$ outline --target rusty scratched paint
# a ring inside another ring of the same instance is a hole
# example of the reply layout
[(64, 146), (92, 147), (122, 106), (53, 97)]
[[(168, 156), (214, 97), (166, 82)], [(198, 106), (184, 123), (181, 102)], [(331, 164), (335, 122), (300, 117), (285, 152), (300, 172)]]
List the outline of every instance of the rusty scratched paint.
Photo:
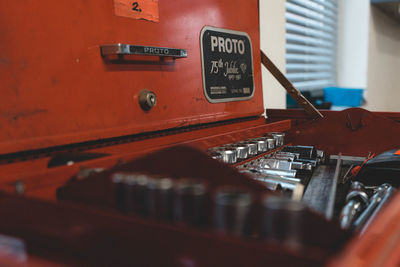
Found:
[(37, 115), (42, 113), (46, 113), (49, 112), (45, 109), (31, 109), (29, 110), (24, 110), (16, 112), (6, 112), (2, 113), (2, 116), (7, 118), (9, 120), (13, 121), (17, 121), (21, 118), (24, 118)]

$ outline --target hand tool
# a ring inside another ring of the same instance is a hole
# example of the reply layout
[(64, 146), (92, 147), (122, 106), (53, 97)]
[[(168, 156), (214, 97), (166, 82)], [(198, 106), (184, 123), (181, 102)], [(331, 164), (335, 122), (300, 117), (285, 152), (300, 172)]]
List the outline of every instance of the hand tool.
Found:
[[(209, 149), (209, 154), (214, 155), (212, 156), (219, 159), (223, 162), (229, 164), (233, 164), (237, 162), (237, 152), (235, 148), (231, 147), (227, 148), (228, 147), (217, 147)], [(216, 156), (216, 153), (220, 154), (220, 156)]]
[(395, 193), (397, 191), (391, 185), (387, 184), (382, 184), (377, 190), (375, 194), (371, 197), (369, 205), (365, 209), (353, 224), (354, 230), (360, 234), (360, 235), (364, 233), (371, 223), (376, 216)]
[(274, 169), (258, 167), (251, 168), (258, 172), (263, 174), (279, 176), (294, 178), (296, 177), (297, 171), (295, 170), (288, 170)]
[(360, 215), (364, 208), (368, 205), (369, 201), (367, 193), (364, 190), (364, 185), (358, 181), (352, 183), (351, 187), (348, 194), (347, 193), (346, 199), (347, 203), (343, 208), (341, 212), (339, 222), (340, 220), (340, 225), (342, 229), (349, 229), (356, 218)]
[(112, 175), (111, 181), (113, 182), (114, 188), (114, 192), (115, 206), (118, 210), (123, 211), (125, 210), (124, 203), (124, 183), (123, 185), (125, 175), (120, 173), (116, 173)]
[(300, 183), (302, 179), (293, 177), (282, 176), (271, 174), (267, 174), (262, 172), (257, 169), (253, 168), (245, 168), (243, 169), (239, 169), (239, 172), (248, 174), (252, 177), (256, 179), (263, 180), (268, 179), (286, 182), (291, 183)]
[(275, 242), (282, 243), (291, 248), (299, 248), (303, 243), (304, 237), (305, 239), (303, 228), (304, 221), (303, 216), (305, 215), (306, 207), (302, 202), (291, 200), (283, 197), (267, 196), (262, 200), (263, 212), (261, 234), (264, 240), (271, 242)]
[(233, 187), (224, 187), (217, 190), (215, 194), (214, 200), (215, 206), (214, 221), (214, 225), (217, 230), (224, 233), (228, 232), (232, 233), (236, 235), (246, 235), (249, 230), (249, 225), (248, 225), (250, 209), (253, 202), (253, 197), (250, 192), (241, 188)]
[(376, 191), (369, 201), (369, 204), (356, 220), (353, 222), (352, 227), (357, 232), (361, 230), (364, 225), (365, 225), (375, 209), (382, 200), (386, 189), (383, 185), (379, 187), (378, 187)]
[(139, 214), (146, 215), (147, 211), (146, 205), (147, 185), (149, 180), (148, 176), (143, 174), (127, 173), (116, 173), (112, 175), (112, 180), (115, 185), (115, 192), (116, 202), (117, 208), (125, 212), (131, 213), (132, 212)]
[(284, 152), (279, 151), (271, 155), (270, 156), (270, 157), (280, 159), (287, 159), (293, 161), (298, 159), (299, 155), (299, 154), (296, 153)]
[(317, 157), (317, 150), (312, 146), (303, 146), (297, 145), (299, 146), (286, 146), (281, 150), (284, 152), (288, 152), (295, 153), (299, 154), (299, 158), (304, 159), (311, 159), (315, 160)]
[(291, 192), (292, 199), (297, 200), (301, 200), (304, 192), (304, 185), (300, 183), (301, 180), (297, 178), (284, 177), (280, 176), (267, 175), (257, 172), (253, 170), (243, 169), (239, 169), (239, 172), (244, 173), (248, 175), (254, 179), (263, 183), (268, 189), (285, 193), (288, 191)]
[(266, 176), (264, 177), (260, 176), (255, 178), (254, 179), (264, 183), (265, 185), (270, 186), (275, 186), (275, 187), (279, 186), (283, 189), (292, 193), (292, 199), (301, 200), (302, 196), (304, 192), (304, 185), (299, 182), (291, 181), (289, 179), (285, 179), (281, 177)]
[(265, 157), (267, 158), (262, 158), (256, 165), (260, 166), (264, 168), (280, 169), (285, 170), (304, 170), (311, 171), (313, 167), (312, 168), (312, 164), (295, 161), (291, 161), (273, 158)]
[(243, 144), (228, 144), (223, 146), (228, 149), (236, 150), (237, 154), (237, 159), (247, 159), (249, 156), (249, 147), (247, 145)]
[(240, 169), (239, 172), (242, 173), (249, 175), (251, 178), (262, 182), (269, 190), (274, 191), (288, 190), (292, 190), (293, 189), (293, 185), (289, 183), (286, 188), (284, 184), (283, 187), (279, 182), (275, 181), (266, 181), (264, 176), (258, 173), (255, 173), (245, 169)]
[(259, 153), (265, 152), (269, 150), (268, 145), (268, 141), (263, 138), (257, 138), (253, 139), (250, 139), (250, 141), (253, 141), (257, 143), (257, 148)]
[(276, 147), (278, 147), (283, 146), (285, 142), (284, 141), (285, 133), (271, 132), (273, 133), (269, 133), (269, 135), (270, 135), (275, 139), (276, 143)]
[(262, 167), (260, 168), (274, 169), (287, 170), (291, 170), (293, 161), (275, 159), (273, 158), (264, 158), (257, 162), (257, 166)]
[(275, 146), (276, 142), (275, 139), (271, 136), (266, 136), (258, 138), (264, 140), (267, 142), (268, 150), (269, 151), (275, 149), (276, 145)]
[(258, 154), (258, 143), (255, 141), (243, 141), (236, 144), (247, 146), (249, 149), (249, 156), (254, 156)]
[(173, 182), (170, 178), (158, 177), (156, 178), (148, 179), (147, 190), (146, 202), (147, 212), (148, 215), (155, 218), (167, 220), (173, 220)]
[(206, 196), (208, 192), (207, 185), (203, 180), (191, 178), (181, 178), (176, 181), (174, 188), (174, 217), (176, 221), (181, 221), (200, 226), (204, 225), (206, 221)]

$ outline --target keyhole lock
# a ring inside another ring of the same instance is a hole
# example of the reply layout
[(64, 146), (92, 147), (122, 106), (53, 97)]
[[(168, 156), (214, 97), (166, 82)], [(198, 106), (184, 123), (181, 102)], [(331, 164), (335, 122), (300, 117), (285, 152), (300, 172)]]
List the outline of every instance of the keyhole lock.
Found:
[(144, 111), (148, 111), (155, 106), (157, 102), (157, 98), (154, 92), (150, 91), (146, 89), (143, 89), (139, 94), (139, 104)]

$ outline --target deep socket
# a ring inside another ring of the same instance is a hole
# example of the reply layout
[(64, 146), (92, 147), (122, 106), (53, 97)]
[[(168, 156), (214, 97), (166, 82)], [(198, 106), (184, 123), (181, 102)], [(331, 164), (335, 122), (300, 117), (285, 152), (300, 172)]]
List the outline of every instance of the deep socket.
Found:
[(217, 230), (221, 232), (229, 232), (238, 235), (246, 235), (249, 229), (249, 216), (253, 200), (251, 193), (246, 190), (240, 188), (232, 187), (225, 187), (219, 189), (215, 194), (214, 200), (215, 204), (214, 225)]

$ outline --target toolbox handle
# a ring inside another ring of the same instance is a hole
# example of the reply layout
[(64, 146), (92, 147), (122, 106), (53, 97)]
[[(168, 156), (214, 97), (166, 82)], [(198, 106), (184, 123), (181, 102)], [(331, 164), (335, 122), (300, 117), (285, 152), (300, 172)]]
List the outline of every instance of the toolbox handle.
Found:
[(161, 47), (149, 46), (145, 46), (125, 44), (118, 43), (116, 44), (109, 44), (100, 46), (101, 54), (102, 56), (117, 55), (130, 55), (153, 56), (166, 57), (175, 58), (187, 58), (187, 50), (183, 49), (171, 48)]

